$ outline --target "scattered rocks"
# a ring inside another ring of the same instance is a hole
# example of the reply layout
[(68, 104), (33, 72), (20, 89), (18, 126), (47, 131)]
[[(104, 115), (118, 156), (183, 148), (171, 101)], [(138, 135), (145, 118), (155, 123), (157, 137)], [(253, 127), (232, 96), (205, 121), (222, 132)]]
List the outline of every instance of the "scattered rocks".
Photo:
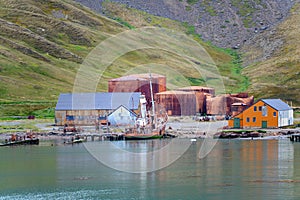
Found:
[[(195, 26), (197, 33), (201, 34), (204, 40), (211, 41), (216, 45), (222, 47), (236, 47), (237, 42), (243, 44), (243, 40), (251, 40), (251, 38), (260, 32), (275, 26), (287, 16), (295, 1), (286, 0), (282, 1), (268, 0), (263, 0), (258, 2), (254, 0), (237, 2), (233, 3), (232, 1), (227, 0), (217, 3), (214, 1), (206, 1), (200, 0), (196, 3), (192, 5), (185, 1), (173, 0), (174, 1), (160, 0), (143, 1), (137, 0), (113, 0), (111, 1), (126, 5), (130, 8), (139, 9), (154, 15), (168, 18), (188, 23)], [(106, 0), (99, 0), (95, 2), (84, 0), (74, 0), (100, 13), (103, 13), (102, 3)], [(257, 30), (251, 32), (257, 26)], [(246, 15), (242, 13), (247, 12)]]

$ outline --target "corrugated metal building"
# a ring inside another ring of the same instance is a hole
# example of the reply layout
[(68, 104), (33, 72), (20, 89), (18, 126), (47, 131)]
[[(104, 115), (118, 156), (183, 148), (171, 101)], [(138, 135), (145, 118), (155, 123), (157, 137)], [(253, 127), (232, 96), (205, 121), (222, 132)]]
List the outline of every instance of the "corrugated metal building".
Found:
[(254, 97), (252, 96), (249, 97), (247, 93), (242, 93), (238, 94), (229, 94), (219, 95), (215, 97), (211, 96), (207, 96), (206, 101), (207, 114), (210, 115), (223, 115), (232, 116), (233, 112), (232, 107), (233, 109), (232, 105), (236, 103), (242, 103), (246, 105), (247, 106), (242, 106), (238, 109), (244, 108), (243, 109), (247, 108), (252, 105), (254, 101)]
[(197, 112), (196, 108), (197, 106), (195, 93), (194, 92), (174, 91), (167, 91), (165, 92), (157, 93), (155, 96), (155, 100), (157, 104), (159, 104), (160, 107), (164, 107), (168, 114), (168, 115), (179, 116), (188, 116), (195, 115)]
[(193, 92), (196, 97), (197, 104), (196, 105), (196, 112), (198, 113), (205, 114), (207, 113), (206, 106), (206, 102), (207, 96), (214, 96), (215, 94), (215, 89), (213, 88), (198, 86), (188, 86), (190, 87), (186, 87), (177, 89), (178, 91)]
[(113, 111), (121, 106), (123, 106), (134, 112), (138, 112), (139, 104), (140, 92), (128, 93), (104, 93), (82, 93), (74, 94), (70, 93), (66, 94), (60, 94), (56, 107), (55, 112), (55, 121), (56, 125), (63, 125), (70, 121), (76, 125), (95, 125), (99, 119), (109, 115)]
[(286, 103), (279, 99), (261, 99), (254, 104), (250, 107), (245, 110), (228, 121), (228, 126), (232, 128), (276, 128), (281, 127), (288, 126), (293, 124), (293, 109), (289, 107)]
[[(114, 79), (109, 80), (108, 83), (108, 92), (140, 92), (145, 96), (148, 103), (148, 106), (151, 105), (150, 78), (150, 74), (146, 73), (148, 74), (134, 74)], [(152, 84), (153, 94), (154, 94), (166, 91), (166, 77), (158, 74), (151, 74), (152, 80)]]

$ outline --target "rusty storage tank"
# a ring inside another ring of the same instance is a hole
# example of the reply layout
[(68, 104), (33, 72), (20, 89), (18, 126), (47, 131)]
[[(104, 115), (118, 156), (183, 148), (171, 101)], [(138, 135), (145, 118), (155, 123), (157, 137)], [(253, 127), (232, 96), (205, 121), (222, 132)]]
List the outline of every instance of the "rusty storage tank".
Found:
[(215, 90), (214, 88), (199, 86), (191, 86), (187, 87), (176, 89), (182, 91), (194, 92), (201, 93), (205, 93), (209, 94), (213, 96), (215, 96)]
[[(150, 74), (146, 73), (144, 74), (134, 74), (114, 79), (109, 80), (108, 83), (108, 88), (109, 92), (140, 92), (145, 95), (146, 98), (149, 104), (151, 100), (150, 84)], [(152, 73), (151, 75), (152, 79), (152, 84), (153, 94), (154, 94), (166, 91), (166, 77), (162, 75)]]
[(252, 105), (254, 101), (254, 97), (252, 96), (249, 97), (248, 94), (244, 93), (239, 93), (241, 94), (229, 94), (219, 95), (216, 97), (208, 96), (206, 102), (207, 106), (207, 114), (214, 115), (228, 115), (232, 116), (233, 114), (232, 108), (232, 104), (237, 103), (242, 103), (246, 105), (242, 107), (239, 109), (244, 108), (244, 109)]
[(195, 115), (197, 112), (196, 97), (194, 92), (176, 91), (168, 91), (164, 92), (158, 93), (155, 96), (155, 100), (157, 104), (161, 107), (164, 107), (168, 114), (168, 115), (179, 116), (188, 116)]
[(208, 95), (207, 97), (206, 104), (207, 114), (210, 115), (226, 115), (227, 105), (227, 100), (226, 95), (219, 95), (215, 97)]
[(231, 108), (232, 116), (236, 116), (237, 115), (243, 111), (247, 108), (247, 104), (243, 103), (233, 103), (231, 106)]
[(180, 91), (192, 92), (195, 94), (197, 102), (196, 107), (197, 105), (196, 109), (198, 113), (205, 114), (207, 113), (206, 106), (206, 99), (208, 95), (213, 96), (215, 95), (215, 89), (213, 88), (198, 86), (191, 86), (187, 87), (176, 89)]

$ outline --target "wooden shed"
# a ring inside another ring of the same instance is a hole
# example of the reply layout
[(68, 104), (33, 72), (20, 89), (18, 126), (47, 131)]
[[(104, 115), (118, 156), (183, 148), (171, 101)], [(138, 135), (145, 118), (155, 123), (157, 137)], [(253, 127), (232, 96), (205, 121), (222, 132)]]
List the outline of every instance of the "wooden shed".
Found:
[(194, 92), (174, 91), (168, 91), (164, 92), (158, 93), (155, 96), (155, 100), (158, 105), (165, 108), (166, 112), (167, 111), (168, 115), (179, 116), (188, 116), (195, 115), (197, 112), (196, 97)]
[(293, 109), (289, 107), (286, 103), (279, 99), (261, 99), (251, 106), (245, 110), (228, 121), (228, 126), (231, 128), (276, 128), (281, 127), (288, 126), (293, 124)]
[(138, 113), (139, 105), (139, 100), (141, 93), (138, 92), (134, 93), (107, 93), (103, 92), (101, 93), (82, 93), (74, 94), (70, 93), (66, 94), (60, 94), (56, 107), (55, 112), (55, 124), (60, 126), (65, 124), (84, 125), (93, 125), (98, 124), (103, 117), (107, 117), (111, 113), (121, 106), (125, 107), (131, 111)]

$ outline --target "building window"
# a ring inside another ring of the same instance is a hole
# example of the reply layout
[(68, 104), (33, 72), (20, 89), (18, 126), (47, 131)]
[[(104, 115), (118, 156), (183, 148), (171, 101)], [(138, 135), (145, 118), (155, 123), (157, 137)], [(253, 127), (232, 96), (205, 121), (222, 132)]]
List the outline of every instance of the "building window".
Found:
[(256, 122), (256, 117), (253, 117), (253, 122)]
[(262, 106), (259, 106), (259, 111), (262, 111)]
[(268, 107), (264, 106), (262, 108), (262, 116), (267, 116), (267, 108)]
[(273, 116), (276, 117), (277, 115), (277, 113), (275, 112), (273, 112)]
[(254, 107), (254, 111), (257, 111), (257, 107), (255, 105)]
[(248, 116), (246, 120), (248, 122), (250, 122), (250, 118)]

